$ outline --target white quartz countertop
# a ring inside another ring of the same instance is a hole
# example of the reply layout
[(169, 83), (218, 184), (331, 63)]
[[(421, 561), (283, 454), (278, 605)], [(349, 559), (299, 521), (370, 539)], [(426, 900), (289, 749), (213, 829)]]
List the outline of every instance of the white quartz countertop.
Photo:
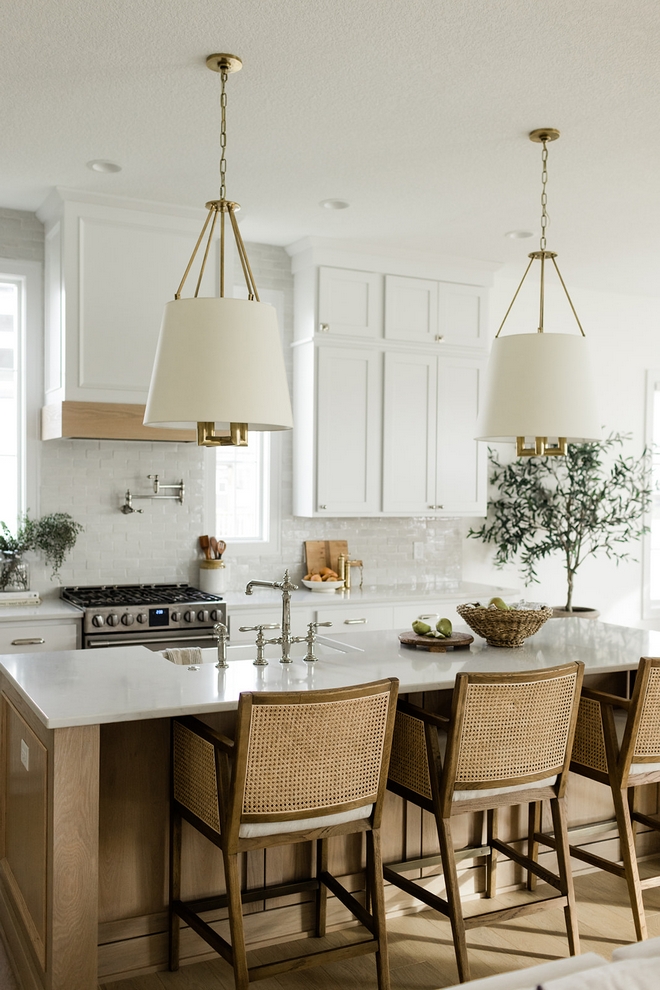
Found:
[(49, 598), (42, 601), (39, 605), (33, 606), (4, 604), (0, 606), (0, 622), (9, 622), (14, 623), (22, 621), (31, 622), (36, 620), (57, 621), (80, 621), (82, 617), (82, 611), (69, 603), (58, 598)]
[(277, 647), (268, 647), (269, 666), (253, 667), (254, 649), (251, 645), (229, 647), (229, 669), (217, 670), (214, 649), (203, 650), (204, 663), (195, 670), (175, 665), (142, 646), (94, 650), (0, 656), (0, 670), (47, 728), (126, 721), (234, 709), (241, 690), (310, 690), (371, 681), (386, 676), (399, 677), (401, 693), (450, 688), (460, 671), (496, 670), (505, 671), (535, 670), (576, 659), (584, 661), (587, 675), (636, 668), (641, 655), (660, 656), (660, 632), (632, 629), (584, 619), (552, 619), (520, 649), (496, 649), (477, 638), (469, 649), (437, 655), (401, 646), (395, 631), (349, 633), (320, 639), (317, 664), (308, 665), (303, 662), (304, 643), (293, 648), (294, 663), (286, 666), (279, 663)]
[[(357, 586), (348, 591), (314, 592), (300, 585), (299, 590), (291, 593), (292, 606), (305, 605), (315, 608), (346, 604), (383, 604), (392, 605), (409, 602), (424, 602), (440, 604), (444, 602), (467, 602), (490, 598), (496, 595), (505, 598), (520, 594), (512, 589), (491, 585), (462, 582), (450, 588), (446, 586), (434, 587), (426, 585), (415, 587), (409, 585), (365, 586), (361, 589)], [(255, 588), (251, 596), (242, 591), (225, 592), (222, 597), (231, 612), (260, 605), (268, 607), (281, 607), (280, 593), (273, 590)]]

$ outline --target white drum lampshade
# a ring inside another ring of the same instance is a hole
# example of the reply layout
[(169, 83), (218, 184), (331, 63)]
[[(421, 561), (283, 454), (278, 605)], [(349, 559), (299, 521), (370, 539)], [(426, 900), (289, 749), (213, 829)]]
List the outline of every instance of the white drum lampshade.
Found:
[(587, 340), (584, 336), (553, 333), (529, 333), (499, 337), (494, 340), (487, 370), (485, 399), (477, 423), (477, 439), (491, 441), (515, 441), (520, 437), (566, 438), (568, 442), (591, 441), (601, 439), (601, 428)]
[(270, 431), (291, 429), (293, 424), (291, 406), (276, 312), (268, 303), (222, 297), (177, 299), (166, 304), (156, 354), (144, 419), (144, 425), (177, 428), (195, 427), (197, 423), (215, 423), (218, 430), (229, 429), (230, 423), (245, 423), (249, 430)]

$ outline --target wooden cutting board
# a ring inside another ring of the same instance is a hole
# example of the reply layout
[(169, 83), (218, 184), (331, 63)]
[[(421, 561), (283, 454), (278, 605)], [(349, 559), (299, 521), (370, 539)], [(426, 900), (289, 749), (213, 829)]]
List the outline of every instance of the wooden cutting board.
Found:
[(329, 567), (338, 573), (338, 558), (341, 553), (348, 555), (348, 546), (347, 541), (338, 540), (330, 541), (312, 540), (314, 541), (305, 541), (306, 573), (320, 572), (321, 568)]
[(434, 637), (419, 635), (413, 632), (399, 634), (399, 641), (404, 645), (413, 647), (431, 652), (440, 653), (444, 653), (449, 649), (456, 649), (467, 648), (474, 640), (474, 636), (454, 631), (450, 637), (443, 639), (438, 639)]

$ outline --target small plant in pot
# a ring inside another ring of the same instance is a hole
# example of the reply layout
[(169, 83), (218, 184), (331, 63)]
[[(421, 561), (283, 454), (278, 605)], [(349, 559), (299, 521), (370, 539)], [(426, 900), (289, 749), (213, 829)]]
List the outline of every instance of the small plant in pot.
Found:
[(567, 581), (567, 595), (564, 609), (556, 609), (555, 614), (583, 613), (589, 609), (576, 609), (573, 605), (574, 582), (578, 569), (587, 557), (601, 553), (618, 562), (630, 558), (630, 545), (648, 531), (643, 518), (650, 507), (652, 494), (650, 453), (646, 448), (640, 458), (624, 457), (621, 448), (627, 436), (614, 434), (603, 441), (569, 445), (566, 457), (528, 457), (502, 465), (497, 454), (489, 448), (490, 482), (497, 494), (489, 500), (487, 520), (477, 529), (469, 529), (468, 536), (495, 545), (495, 565), (500, 568), (516, 559), (526, 584), (538, 581), (536, 565), (551, 554), (562, 555)]
[(18, 591), (29, 590), (29, 574), (27, 565), (22, 558), (27, 551), (36, 550), (42, 553), (47, 564), (52, 565), (52, 577), (56, 578), (66, 557), (75, 544), (79, 534), (84, 528), (66, 513), (51, 513), (38, 520), (32, 520), (26, 514), (21, 521), (14, 536), (5, 522), (0, 522), (0, 591)]

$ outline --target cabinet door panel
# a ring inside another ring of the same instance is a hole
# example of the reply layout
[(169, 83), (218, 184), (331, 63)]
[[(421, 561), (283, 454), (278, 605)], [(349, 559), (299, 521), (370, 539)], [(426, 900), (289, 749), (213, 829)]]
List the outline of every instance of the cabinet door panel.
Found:
[(321, 268), (319, 272), (319, 323), (321, 327), (327, 327), (327, 332), (357, 337), (374, 338), (382, 336), (382, 275), (372, 273), (332, 268)]
[(438, 282), (415, 278), (395, 276), (386, 276), (385, 303), (385, 336), (390, 339), (430, 342), (435, 341), (438, 321)]
[(486, 316), (486, 290), (480, 287), (447, 283), (439, 283), (438, 316), (438, 333), (445, 343), (456, 345), (485, 348)]
[(387, 353), (385, 359), (383, 485), (383, 511), (388, 512), (427, 512), (435, 503), (436, 395), (436, 358), (432, 355), (412, 353)]
[(445, 512), (465, 515), (485, 513), (485, 462), (486, 452), (485, 445), (474, 440), (478, 409), (481, 369), (468, 359), (440, 359), (438, 363), (438, 437), (437, 460), (437, 497)]
[(380, 510), (379, 486), (381, 463), (381, 354), (376, 351), (327, 347), (318, 350), (317, 441), (317, 511), (325, 513), (355, 514), (376, 513)]

